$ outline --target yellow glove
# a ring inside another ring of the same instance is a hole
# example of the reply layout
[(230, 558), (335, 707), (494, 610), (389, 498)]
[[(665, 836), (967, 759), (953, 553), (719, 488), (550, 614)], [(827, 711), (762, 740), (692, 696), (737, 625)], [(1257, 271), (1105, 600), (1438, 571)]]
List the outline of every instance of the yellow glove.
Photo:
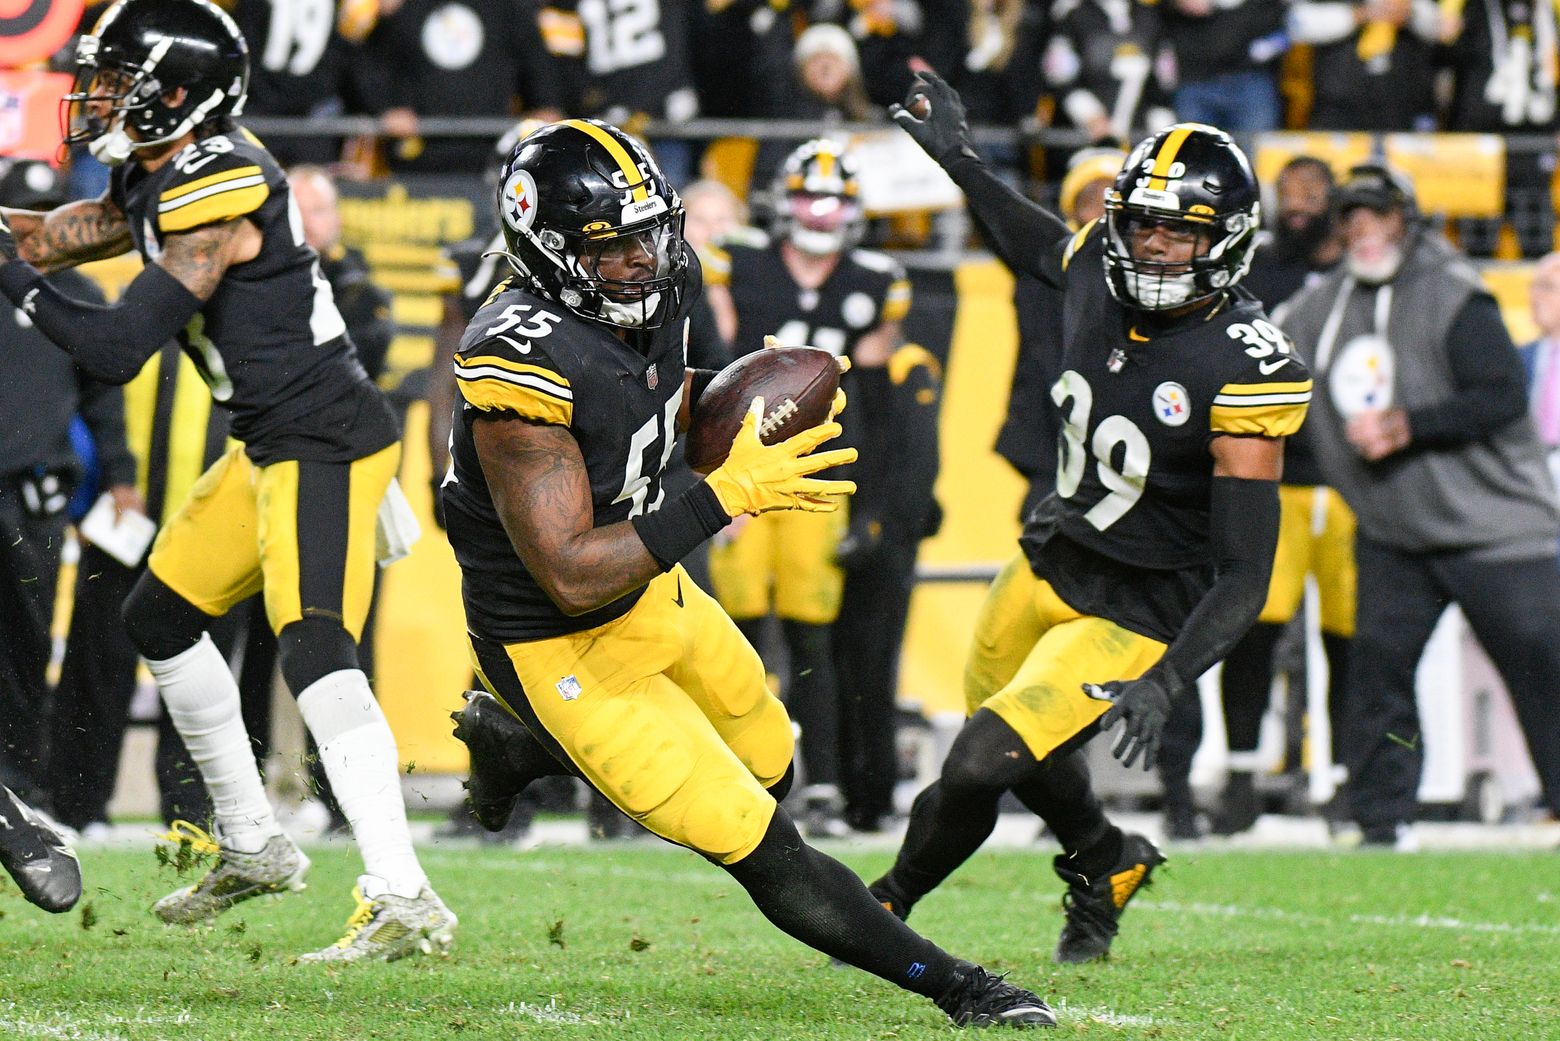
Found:
[(856, 485), (851, 481), (820, 480), (807, 475), (857, 460), (857, 450), (849, 448), (814, 453), (819, 445), (839, 435), (842, 427), (832, 422), (821, 424), (774, 445), (764, 445), (756, 432), (765, 410), (763, 397), (754, 398), (725, 462), (708, 476), (707, 482), (730, 517), (782, 509), (799, 509), (810, 512), (835, 512), (840, 504), (833, 496), (855, 493)]

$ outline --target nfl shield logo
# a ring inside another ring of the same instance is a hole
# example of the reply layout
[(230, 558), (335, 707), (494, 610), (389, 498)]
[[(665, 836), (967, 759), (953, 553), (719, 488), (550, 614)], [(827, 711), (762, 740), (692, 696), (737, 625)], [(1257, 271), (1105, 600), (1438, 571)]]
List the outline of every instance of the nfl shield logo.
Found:
[(659, 380), (658, 375), (658, 369), (654, 364), (646, 369), (645, 377), (648, 389), (653, 391), (657, 388)]
[(566, 701), (573, 701), (581, 695), (582, 689), (575, 675), (568, 675), (556, 683), (556, 687), (562, 697)]

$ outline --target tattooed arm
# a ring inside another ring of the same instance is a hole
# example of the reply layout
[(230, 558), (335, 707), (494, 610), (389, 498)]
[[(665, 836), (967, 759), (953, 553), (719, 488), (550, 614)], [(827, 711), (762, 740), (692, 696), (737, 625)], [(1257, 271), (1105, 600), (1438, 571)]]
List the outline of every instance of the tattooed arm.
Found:
[(37, 328), (73, 357), (90, 376), (109, 383), (126, 383), (163, 344), (187, 324), (217, 287), (228, 265), (254, 258), (258, 251), (261, 234), (248, 221), (232, 221), (168, 236), (159, 261), (146, 267), (133, 279), (117, 302), (107, 307), (71, 299), (46, 282), (36, 268), (19, 259), (0, 265), (0, 292), (29, 314)]
[(483, 413), (473, 427), (475, 447), (496, 508), (512, 544), (526, 568), (562, 612), (572, 617), (600, 608), (641, 587), (663, 571), (629, 521), (593, 528), (594, 511), (588, 475), (579, 445), (567, 427), (529, 422), (510, 413)]
[(123, 253), (131, 247), (129, 227), (124, 214), (105, 196), (96, 200), (83, 200), (67, 204), (49, 212), (39, 212), (4, 208), (0, 211), (16, 239), (19, 256), (42, 272), (50, 272)]

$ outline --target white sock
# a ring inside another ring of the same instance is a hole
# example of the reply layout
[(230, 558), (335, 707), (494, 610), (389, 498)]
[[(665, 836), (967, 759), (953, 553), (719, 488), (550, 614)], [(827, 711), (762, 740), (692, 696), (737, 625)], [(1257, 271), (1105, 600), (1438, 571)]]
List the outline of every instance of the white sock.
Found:
[(205, 633), (195, 646), (170, 659), (146, 662), (156, 680), (169, 718), (183, 739), (211, 795), (216, 821), (224, 845), (243, 852), (258, 852), (272, 836), (283, 833), (267, 798), (242, 716), (238, 688), (227, 662)]
[(320, 757), (336, 798), (348, 820), (369, 874), (382, 878), (391, 892), (406, 897), (416, 896), (426, 879), (412, 846), (400, 786), (397, 751), (391, 731), (362, 671), (354, 669), (334, 672), (316, 681), (296, 696), (300, 712), (319, 749)]

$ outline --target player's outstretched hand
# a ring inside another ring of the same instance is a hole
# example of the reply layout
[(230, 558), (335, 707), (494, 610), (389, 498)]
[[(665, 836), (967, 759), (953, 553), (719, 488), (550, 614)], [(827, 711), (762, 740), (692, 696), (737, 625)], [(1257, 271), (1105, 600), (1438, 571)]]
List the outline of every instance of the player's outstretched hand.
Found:
[(917, 71), (903, 104), (890, 105), (889, 114), (930, 156), (946, 167), (960, 157), (978, 158), (970, 140), (965, 108), (956, 90), (928, 67)]
[(840, 425), (832, 421), (813, 427), (775, 445), (763, 445), (758, 432), (765, 413), (764, 398), (754, 398), (724, 463), (708, 475), (707, 482), (728, 515), (755, 514), (782, 509), (799, 509), (811, 512), (834, 512), (840, 504), (834, 496), (855, 493), (855, 482), (817, 479), (810, 476), (818, 471), (852, 462), (858, 457), (854, 447), (817, 452), (818, 446), (842, 433)]
[(18, 258), (19, 252), (16, 240), (4, 217), (4, 213), (0, 210), (0, 262), (7, 262)]
[(1141, 755), (1144, 771), (1151, 771), (1156, 764), (1162, 737), (1171, 709), (1172, 696), (1163, 679), (1152, 670), (1133, 681), (1112, 681), (1101, 685), (1083, 684), (1083, 690), (1091, 697), (1111, 701), (1112, 705), (1100, 719), (1101, 732), (1109, 731), (1119, 721), (1124, 723), (1123, 728), (1111, 753), (1127, 767), (1131, 767)]

